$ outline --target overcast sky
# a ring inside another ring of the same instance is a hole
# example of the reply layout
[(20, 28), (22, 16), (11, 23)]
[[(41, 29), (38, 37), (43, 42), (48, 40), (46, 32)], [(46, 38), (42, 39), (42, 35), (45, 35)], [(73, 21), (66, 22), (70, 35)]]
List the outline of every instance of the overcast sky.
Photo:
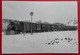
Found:
[(69, 2), (34, 2), (20, 1), (16, 1), (18, 2), (12, 1), (13, 2), (9, 1), (3, 1), (2, 4), (2, 19), (11, 19), (18, 20), (22, 21), (20, 20), (24, 21), (22, 20), (29, 21), (31, 20), (30, 16), (31, 18), (30, 13), (32, 10), (34, 13), (33, 18), (33, 22), (36, 22), (40, 20), (43, 22), (46, 22), (44, 21), (51, 23), (59, 22), (62, 23), (67, 24), (68, 21), (75, 19), (77, 19), (77, 2), (75, 1), (74, 3), (73, 1)]

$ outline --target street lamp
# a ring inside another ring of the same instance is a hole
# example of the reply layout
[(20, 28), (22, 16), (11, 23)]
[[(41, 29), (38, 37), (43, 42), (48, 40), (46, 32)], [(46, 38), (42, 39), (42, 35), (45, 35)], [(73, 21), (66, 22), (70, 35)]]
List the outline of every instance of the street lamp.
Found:
[(32, 20), (33, 12), (30, 12), (31, 20), (31, 35), (33, 35), (32, 26)]

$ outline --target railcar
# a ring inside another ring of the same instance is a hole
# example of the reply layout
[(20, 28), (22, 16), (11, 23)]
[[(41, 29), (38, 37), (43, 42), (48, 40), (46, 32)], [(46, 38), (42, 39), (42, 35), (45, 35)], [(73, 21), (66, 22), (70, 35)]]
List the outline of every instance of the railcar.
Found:
[[(32, 23), (32, 32), (43, 32), (56, 31), (68, 31), (77, 30), (77, 26), (70, 26), (62, 25), (58, 24), (60, 25), (54, 24), (50, 24), (38, 23), (40, 24), (36, 23)], [(6, 31), (8, 31), (5, 33), (9, 33), (7, 32), (11, 33), (12, 32), (14, 34), (27, 33), (31, 33), (31, 23), (29, 22), (15, 21), (10, 21), (10, 25), (9, 23), (8, 28)]]
[[(32, 30), (33, 32), (37, 32), (37, 24), (36, 23), (32, 23)], [(31, 31), (31, 30), (30, 29), (30, 31)]]
[(66, 28), (68, 31), (77, 30), (77, 26), (66, 26)]
[(42, 28), (42, 25), (41, 27), (42, 24), (36, 24), (36, 32), (41, 32)]
[(51, 31), (51, 25), (49, 23), (46, 28), (48, 32)]
[(45, 24), (41, 24), (42, 26), (41, 25), (42, 30), (41, 28), (42, 32), (48, 31), (47, 30), (47, 25)]

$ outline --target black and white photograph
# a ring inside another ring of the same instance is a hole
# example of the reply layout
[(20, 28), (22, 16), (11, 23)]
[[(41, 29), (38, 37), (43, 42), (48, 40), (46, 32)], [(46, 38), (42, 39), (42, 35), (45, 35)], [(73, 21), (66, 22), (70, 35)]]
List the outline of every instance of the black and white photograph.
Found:
[(44, 1), (46, 2), (33, 1), (35, 2), (31, 1), (2, 1), (2, 54), (7, 54), (8, 52), (8, 54), (12, 53), (10, 54), (19, 53), (78, 53), (78, 12), (77, 1), (63, 1), (57, 2), (59, 1), (49, 2)]

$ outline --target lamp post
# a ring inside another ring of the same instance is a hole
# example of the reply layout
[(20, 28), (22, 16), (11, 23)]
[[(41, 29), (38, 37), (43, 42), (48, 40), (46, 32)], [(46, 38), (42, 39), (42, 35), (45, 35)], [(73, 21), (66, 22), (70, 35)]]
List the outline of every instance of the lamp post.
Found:
[(33, 12), (30, 12), (31, 20), (31, 35), (33, 35), (32, 26), (32, 20)]

